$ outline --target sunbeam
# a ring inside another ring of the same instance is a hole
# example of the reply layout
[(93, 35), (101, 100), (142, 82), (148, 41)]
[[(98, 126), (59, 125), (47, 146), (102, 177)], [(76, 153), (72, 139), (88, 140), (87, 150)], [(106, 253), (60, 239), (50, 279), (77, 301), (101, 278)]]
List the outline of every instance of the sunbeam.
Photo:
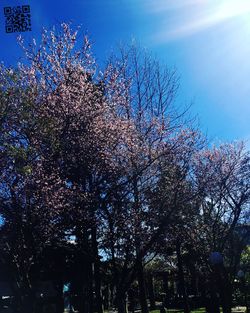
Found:
[[(159, 31), (159, 33), (155, 35), (156, 41), (167, 41), (185, 37), (207, 29), (216, 25), (230, 20), (234, 18), (245, 17), (250, 15), (250, 0), (231, 0), (221, 1), (219, 4), (217, 1), (193, 0), (182, 2), (178, 1), (175, 3), (171, 1), (169, 2), (160, 2), (159, 6), (155, 4), (150, 6), (152, 14), (160, 14), (162, 19), (162, 25), (164, 29)], [(172, 18), (169, 24), (169, 16), (168, 11), (175, 11), (175, 14), (182, 17), (175, 20)], [(167, 14), (164, 19), (163, 14)]]

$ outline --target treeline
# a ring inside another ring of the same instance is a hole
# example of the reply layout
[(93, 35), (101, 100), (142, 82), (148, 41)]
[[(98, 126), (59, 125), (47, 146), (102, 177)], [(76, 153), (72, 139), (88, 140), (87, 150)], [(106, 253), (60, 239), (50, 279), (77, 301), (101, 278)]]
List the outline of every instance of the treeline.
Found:
[[(80, 313), (103, 312), (102, 288), (104, 276), (104, 263), (108, 263), (109, 279), (114, 291), (114, 304), (120, 313), (125, 313), (127, 293), (134, 282), (138, 283), (140, 304), (143, 313), (148, 313), (147, 296), (145, 286), (144, 265), (157, 255), (164, 255), (171, 249), (177, 252), (178, 266), (182, 270), (182, 252), (190, 253), (190, 261), (197, 272), (206, 279), (211, 271), (209, 256), (214, 251), (222, 253), (228, 265), (225, 293), (221, 296), (224, 313), (230, 312), (231, 290), (230, 284), (237, 270), (242, 245), (241, 238), (234, 231), (239, 223), (245, 223), (249, 209), (250, 192), (249, 188), (250, 166), (249, 154), (241, 143), (225, 144), (210, 148), (185, 109), (181, 109), (175, 102), (179, 83), (176, 71), (160, 65), (158, 61), (133, 45), (120, 49), (118, 53), (109, 58), (105, 67), (100, 70), (92, 54), (89, 41), (86, 36), (82, 45), (77, 42), (77, 32), (70, 29), (69, 25), (63, 23), (60, 29), (43, 32), (40, 44), (24, 45), (22, 39), (18, 40), (25, 52), (26, 60), (12, 68), (1, 65), (0, 90), (0, 164), (1, 264), (7, 268), (15, 296), (15, 312), (37, 312), (36, 285), (38, 281), (52, 279), (57, 291), (56, 312), (63, 313), (63, 285), (67, 282), (74, 284), (74, 293), (78, 295), (78, 308)], [(185, 300), (185, 275), (180, 271), (180, 279), (183, 296)], [(239, 250), (236, 255), (231, 254), (235, 247)], [(185, 311), (190, 311), (186, 302)]]

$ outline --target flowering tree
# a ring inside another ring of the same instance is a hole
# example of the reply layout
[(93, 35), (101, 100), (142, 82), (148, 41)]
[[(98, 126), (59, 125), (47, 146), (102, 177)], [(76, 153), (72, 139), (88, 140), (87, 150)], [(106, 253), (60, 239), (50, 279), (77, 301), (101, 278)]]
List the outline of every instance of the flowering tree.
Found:
[[(46, 246), (52, 241), (59, 237), (59, 215), (61, 211), (67, 209), (66, 200), (69, 195), (68, 189), (55, 168), (52, 173), (45, 167), (39, 151), (34, 143), (37, 129), (38, 122), (33, 107), (35, 92), (30, 88), (28, 78), (21, 70), (8, 69), (1, 67), (1, 150), (0, 154), (1, 162), (0, 191), (2, 224), (1, 231), (2, 235), (1, 250), (9, 269), (9, 273), (15, 283), (14, 288), (17, 301), (17, 311), (26, 306), (27, 312), (33, 309), (33, 282), (31, 276), (32, 269)], [(23, 299), (23, 295), (28, 295), (27, 302)]]
[[(234, 258), (234, 254), (230, 248), (233, 241), (237, 236), (237, 225), (244, 224), (249, 213), (249, 156), (241, 143), (233, 144), (225, 144), (213, 149), (205, 149), (196, 154), (193, 160), (194, 167), (192, 176), (195, 189), (199, 191), (198, 196), (193, 204), (193, 214), (191, 219), (184, 218), (185, 225), (177, 231), (181, 234), (183, 251), (188, 255), (192, 255), (193, 261), (193, 265), (196, 264), (196, 275), (201, 277), (201, 281), (206, 281), (209, 283), (205, 288), (207, 292), (213, 280), (217, 280), (216, 284), (220, 286), (219, 288), (221, 301), (223, 308), (223, 312), (230, 312), (230, 301), (232, 290), (230, 280), (230, 276), (234, 277), (233, 271), (235, 272), (232, 262)], [(213, 266), (209, 260), (209, 257), (212, 252), (223, 254), (224, 262), (225, 267), (218, 268)], [(210, 291), (212, 297), (215, 297), (215, 291), (214, 286), (211, 286)], [(174, 229), (179, 225), (175, 222)], [(212, 308), (213, 312), (219, 308)], [(189, 266), (187, 261), (185, 266)]]
[[(107, 191), (110, 179), (123, 170), (120, 161), (128, 151), (126, 147), (133, 145), (133, 139), (136, 135), (132, 122), (119, 112), (124, 111), (127, 104), (125, 100), (123, 83), (115, 73), (110, 65), (103, 74), (96, 75), (96, 66), (90, 52), (90, 45), (86, 37), (82, 49), (76, 49), (75, 45), (76, 33), (71, 31), (68, 25), (62, 24), (62, 31), (43, 32), (41, 45), (37, 47), (35, 41), (27, 50), (21, 38), (20, 42), (24, 49), (29, 62), (28, 66), (20, 63), (17, 70), (2, 69), (4, 79), (9, 79), (15, 93), (15, 97), (5, 97), (9, 90), (8, 81), (4, 81), (2, 85), (6, 105), (14, 111), (7, 111), (7, 115), (3, 106), (3, 116), (6, 120), (3, 125), (6, 135), (3, 139), (2, 157), (8, 161), (11, 157), (5, 147), (10, 132), (17, 147), (24, 146), (22, 151), (31, 161), (23, 160), (24, 174), (20, 178), (20, 187), (19, 194), (23, 195), (22, 188), (26, 188), (32, 198), (31, 205), (32, 215), (35, 211), (35, 198), (38, 202), (37, 216), (41, 225), (46, 225), (50, 229), (51, 223), (60, 225), (55, 236), (70, 234), (76, 237), (77, 245), (84, 255), (90, 253), (90, 258), (83, 257), (91, 270), (91, 262), (95, 263), (95, 285), (98, 305), (101, 312), (100, 285), (98, 270), (99, 259), (98, 254), (97, 226), (102, 224), (99, 219), (100, 200)], [(86, 303), (82, 303), (81, 310), (85, 312), (93, 310), (86, 295)], [(5, 164), (12, 175), (14, 182), (17, 178), (17, 173), (13, 167), (9, 167)], [(43, 243), (51, 239), (51, 232), (43, 231), (46, 238)], [(41, 214), (48, 218), (52, 215), (50, 222), (43, 220)], [(2, 184), (7, 185), (5, 178), (9, 178), (5, 173)], [(33, 181), (37, 189), (32, 189)], [(5, 216), (7, 222), (7, 213), (2, 212)], [(3, 195), (3, 202), (6, 195), (7, 191)], [(92, 279), (88, 282), (92, 286)], [(105, 90), (102, 86), (105, 81)], [(80, 284), (85, 284), (83, 279)], [(78, 288), (83, 289), (82, 285)]]
[[(105, 225), (106, 229), (103, 236), (105, 252), (110, 255), (114, 270), (114, 279), (117, 290), (117, 298), (120, 305), (119, 312), (124, 312), (125, 308), (124, 299), (127, 291), (132, 281), (137, 278), (139, 286), (140, 301), (143, 313), (148, 311), (146, 297), (143, 269), (144, 263), (152, 253), (152, 249), (159, 239), (166, 232), (171, 220), (169, 216), (180, 213), (181, 209), (175, 202), (179, 199), (178, 191), (180, 191), (189, 172), (188, 167), (190, 158), (198, 148), (201, 143), (199, 134), (191, 128), (187, 121), (184, 121), (184, 113), (179, 113), (174, 104), (174, 96), (178, 85), (176, 76), (174, 71), (161, 69), (158, 62), (133, 46), (126, 50), (122, 49), (120, 58), (111, 59), (111, 64), (115, 66), (114, 70), (126, 88), (124, 93), (128, 104), (125, 110), (120, 113), (134, 124), (136, 137), (130, 140), (133, 144), (127, 146), (126, 158), (122, 160), (125, 169), (117, 179), (111, 193), (108, 193), (104, 211), (106, 221)], [(153, 198), (159, 185), (163, 168), (169, 175), (165, 177), (172, 189), (172, 193), (159, 196), (152, 206)], [(180, 176), (176, 175), (178, 167)]]
[[(198, 170), (198, 181), (206, 180), (207, 182), (204, 191), (204, 199), (201, 208), (202, 217), (200, 220), (204, 226), (202, 233), (202, 237), (197, 235), (210, 252), (214, 251), (218, 251), (226, 256), (230, 241), (234, 235), (237, 224), (244, 223), (245, 219), (249, 214), (249, 155), (245, 150), (243, 144), (225, 144), (210, 151), (206, 151), (199, 161), (197, 166)], [(230, 300), (231, 296), (231, 288), (228, 273), (224, 273), (224, 279), (225, 285), (221, 287), (221, 299), (223, 308), (223, 312), (231, 312), (231, 306)], [(229, 265), (232, 257), (229, 251)]]
[[(3, 221), (1, 227), (2, 237), (1, 244), (3, 257), (8, 260), (17, 286), (17, 311), (26, 306), (26, 312), (34, 312), (35, 294), (35, 281), (32, 277), (32, 268), (38, 264), (48, 247), (68, 244), (68, 238), (73, 239), (72, 252), (72, 282), (80, 300), (78, 306), (80, 312), (90, 313), (94, 311), (94, 292), (96, 299), (96, 311), (102, 313), (100, 254), (112, 264), (113, 283), (116, 288), (117, 305), (119, 313), (126, 312), (125, 300), (127, 291), (134, 280), (138, 280), (142, 313), (148, 313), (143, 266), (156, 251), (162, 239), (172, 231), (180, 237), (193, 222), (198, 224), (209, 215), (218, 225), (215, 235), (220, 236), (226, 241), (248, 203), (248, 160), (241, 149), (225, 146), (218, 149), (199, 152), (203, 143), (199, 134), (185, 118), (185, 110), (180, 112), (174, 103), (178, 82), (175, 71), (161, 67), (157, 61), (132, 45), (129, 49), (121, 49), (119, 57), (112, 57), (104, 69), (100, 71), (91, 52), (91, 46), (86, 36), (81, 46), (76, 43), (77, 31), (72, 31), (68, 24), (62, 23), (61, 28), (43, 32), (40, 45), (35, 42), (27, 46), (20, 37), (19, 42), (26, 53), (26, 62), (14, 68), (1, 67), (0, 90), (0, 159), (1, 163), (0, 190), (0, 213)], [(202, 240), (209, 240), (209, 234), (205, 232), (213, 226), (201, 222)], [(62, 311), (62, 302), (57, 308), (58, 313)], [(57, 299), (62, 299), (62, 289)], [(22, 296), (28, 294), (28, 301)], [(184, 222), (188, 225), (183, 231)]]

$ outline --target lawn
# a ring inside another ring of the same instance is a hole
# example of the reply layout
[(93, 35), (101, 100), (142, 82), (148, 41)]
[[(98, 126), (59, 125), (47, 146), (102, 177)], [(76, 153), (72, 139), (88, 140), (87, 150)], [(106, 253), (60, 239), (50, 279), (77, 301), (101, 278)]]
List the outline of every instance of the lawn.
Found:
[[(241, 313), (246, 312), (246, 308), (244, 307), (234, 307), (236, 308), (232, 308), (232, 313)], [(168, 313), (183, 313), (183, 311), (176, 309), (169, 309), (165, 311)], [(200, 308), (196, 309), (191, 311), (193, 313), (205, 313), (205, 308)], [(152, 310), (154, 311), (150, 311), (150, 313), (160, 313), (160, 310)], [(220, 308), (220, 312), (222, 312), (222, 308)]]
[[(246, 311), (245, 307), (240, 307), (242, 308), (234, 308), (232, 309), (232, 313), (236, 312), (238, 313), (242, 312), (240, 313), (246, 312)], [(179, 309), (170, 309), (166, 310), (166, 313), (183, 313), (183, 311)], [(196, 309), (191, 311), (191, 313), (205, 313), (205, 308), (198, 308)], [(160, 313), (160, 310), (153, 310), (151, 311), (149, 312), (151, 313)], [(220, 308), (221, 313), (222, 312), (222, 308)], [(108, 311), (105, 311), (105, 313), (108, 313)]]
[[(205, 308), (201, 308), (191, 311), (193, 313), (205, 313)], [(183, 313), (183, 311), (175, 309), (171, 310), (170, 308), (168, 311), (167, 309), (167, 313)], [(152, 310), (154, 311), (150, 311), (150, 313), (160, 313), (160, 310)]]

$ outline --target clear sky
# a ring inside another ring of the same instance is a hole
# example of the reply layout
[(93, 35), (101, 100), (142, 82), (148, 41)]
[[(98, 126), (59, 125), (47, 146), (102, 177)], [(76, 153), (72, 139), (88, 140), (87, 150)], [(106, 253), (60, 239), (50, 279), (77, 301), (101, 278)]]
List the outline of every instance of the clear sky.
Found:
[(71, 22), (75, 25), (81, 25), (83, 32), (87, 31), (94, 44), (94, 49), (99, 61), (103, 61), (110, 51), (114, 47), (121, 41), (127, 42), (134, 38), (159, 58), (164, 63), (176, 67), (181, 78), (178, 101), (184, 104), (193, 103), (192, 112), (198, 115), (202, 130), (208, 134), (209, 138), (218, 141), (229, 141), (239, 139), (250, 140), (250, 0), (73, 0), (69, 1), (61, 0), (1, 0), (0, 36), (1, 44), (0, 59), (7, 64), (13, 64), (21, 57), (21, 51), (16, 44), (17, 33), (9, 34), (5, 33), (5, 26), (4, 7), (10, 7), (20, 5), (30, 5), (31, 13), (32, 31), (23, 33), (25, 38), (39, 37), (42, 27), (49, 27), (62, 21)]

